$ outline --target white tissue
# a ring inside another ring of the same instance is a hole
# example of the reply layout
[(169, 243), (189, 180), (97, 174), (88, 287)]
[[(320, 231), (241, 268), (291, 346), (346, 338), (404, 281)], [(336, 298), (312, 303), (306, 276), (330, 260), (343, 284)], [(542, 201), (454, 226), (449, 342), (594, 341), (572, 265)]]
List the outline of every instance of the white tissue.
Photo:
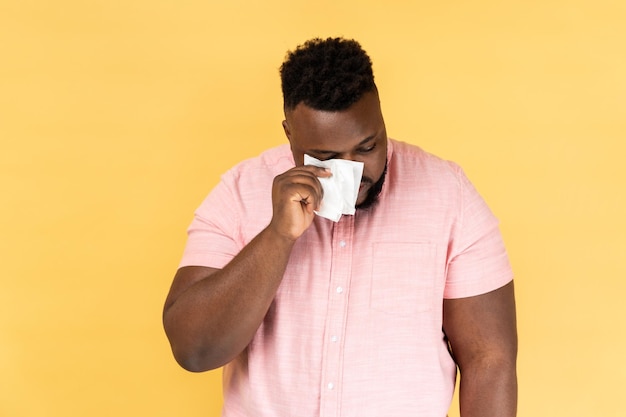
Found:
[(333, 159), (321, 161), (305, 154), (304, 157), (304, 164), (317, 166), (330, 169), (332, 176), (327, 178), (319, 177), (318, 178), (323, 188), (324, 193), (320, 208), (315, 213), (320, 216), (336, 222), (340, 219), (342, 214), (353, 215), (356, 211), (355, 206), (358, 195), (364, 164), (361, 162), (339, 159)]

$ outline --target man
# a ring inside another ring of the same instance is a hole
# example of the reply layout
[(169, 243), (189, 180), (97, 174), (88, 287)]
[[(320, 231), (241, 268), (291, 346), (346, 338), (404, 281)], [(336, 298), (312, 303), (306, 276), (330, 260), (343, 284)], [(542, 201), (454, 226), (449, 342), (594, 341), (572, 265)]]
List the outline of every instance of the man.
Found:
[[(283, 125), (289, 143), (244, 162), (229, 171), (196, 212), (184, 256), (165, 303), (164, 325), (176, 359), (187, 370), (199, 372), (224, 366), (224, 416), (426, 416), (445, 416), (453, 394), (457, 365), (460, 371), (460, 401), (462, 417), (514, 416), (516, 412), (516, 359), (517, 343), (512, 275), (496, 220), (458, 166), (404, 143), (388, 139), (369, 57), (354, 40), (328, 38), (310, 40), (289, 54), (281, 69), (285, 117)], [(340, 159), (365, 163), (354, 215), (343, 215), (337, 223), (314, 214), (324, 198), (320, 178), (331, 178), (331, 171), (303, 164), (305, 153), (319, 160)]]

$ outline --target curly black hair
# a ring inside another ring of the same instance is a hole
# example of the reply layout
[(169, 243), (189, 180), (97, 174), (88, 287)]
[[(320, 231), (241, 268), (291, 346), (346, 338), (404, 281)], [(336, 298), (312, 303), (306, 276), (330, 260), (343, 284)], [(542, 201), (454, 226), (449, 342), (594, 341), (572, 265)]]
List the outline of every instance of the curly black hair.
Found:
[(297, 47), (297, 49), (288, 53), (280, 69), (285, 111), (292, 110), (301, 102), (315, 110), (332, 111), (345, 110), (360, 99), (366, 93), (376, 90), (371, 60), (367, 54), (356, 41), (342, 38), (314, 38)]

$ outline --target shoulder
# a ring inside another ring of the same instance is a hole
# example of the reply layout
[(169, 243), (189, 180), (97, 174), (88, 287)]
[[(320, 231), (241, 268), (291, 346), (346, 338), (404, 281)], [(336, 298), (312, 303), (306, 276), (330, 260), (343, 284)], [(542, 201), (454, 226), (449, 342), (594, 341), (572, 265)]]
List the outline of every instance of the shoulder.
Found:
[(255, 157), (244, 160), (234, 166), (223, 175), (223, 180), (228, 181), (259, 183), (263, 183), (273, 179), (277, 175), (289, 169), (294, 166), (293, 157), (288, 144), (283, 144), (267, 150)]
[(274, 177), (293, 166), (293, 158), (288, 145), (282, 145), (265, 151), (258, 156), (241, 161), (223, 174), (219, 183), (215, 186), (196, 211), (196, 217), (201, 218), (205, 224), (209, 223), (226, 234), (235, 236), (235, 240), (243, 245), (259, 232), (271, 218), (272, 211), (271, 196), (271, 189)]
[(464, 174), (459, 165), (452, 161), (447, 160), (426, 151), (419, 146), (400, 141), (393, 139), (389, 139), (391, 148), (389, 164), (390, 175), (409, 182), (416, 181), (423, 185), (426, 183), (439, 187), (451, 186), (456, 187), (460, 185), (463, 181)]

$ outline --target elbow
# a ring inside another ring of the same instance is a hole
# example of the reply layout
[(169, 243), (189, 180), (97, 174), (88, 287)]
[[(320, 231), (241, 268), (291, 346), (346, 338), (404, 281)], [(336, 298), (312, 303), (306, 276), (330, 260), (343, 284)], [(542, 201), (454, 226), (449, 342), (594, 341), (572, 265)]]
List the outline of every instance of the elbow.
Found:
[(195, 355), (178, 352), (174, 349), (173, 350), (174, 358), (179, 365), (184, 369), (190, 372), (198, 373), (207, 371), (218, 368), (217, 366), (213, 367), (205, 363), (205, 362), (201, 357), (201, 355)]
[(213, 354), (212, 354), (205, 349), (180, 348), (174, 344), (171, 344), (173, 356), (177, 363), (184, 369), (190, 372), (198, 373), (213, 370), (221, 367), (229, 361), (222, 361)]
[(191, 372), (198, 373), (213, 370), (222, 367), (233, 359), (238, 354), (233, 354), (234, 350), (229, 347), (228, 340), (210, 335), (212, 333), (206, 329), (200, 329), (185, 324), (181, 325), (180, 321), (176, 321), (170, 316), (164, 315), (163, 323), (165, 332), (169, 342), (174, 358), (179, 365), (184, 369)]
[(489, 375), (494, 380), (517, 380), (516, 359), (516, 355), (512, 352), (501, 353), (503, 352), (478, 356), (458, 362), (461, 375), (473, 375), (474, 377), (478, 375)]
[(207, 341), (191, 340), (186, 337), (172, 337), (172, 335), (168, 335), (172, 352), (175, 360), (184, 369), (191, 372), (198, 373), (213, 370), (222, 367), (232, 360), (236, 355), (231, 354), (233, 350), (225, 349), (220, 345), (216, 343), (208, 343)]
[(167, 339), (168, 339), (173, 356), (177, 363), (185, 370), (196, 373), (204, 372), (218, 368), (222, 365), (210, 360), (211, 356), (210, 352), (211, 348), (205, 340), (201, 340), (192, 329), (187, 326), (182, 326), (169, 315), (163, 314), (163, 325)]

